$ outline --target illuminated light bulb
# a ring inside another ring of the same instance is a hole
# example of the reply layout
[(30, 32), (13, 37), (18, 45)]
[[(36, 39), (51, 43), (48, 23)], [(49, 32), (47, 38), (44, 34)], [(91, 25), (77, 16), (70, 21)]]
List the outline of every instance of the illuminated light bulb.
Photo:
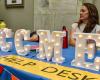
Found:
[(89, 35), (88, 38), (92, 38), (93, 37)]
[(80, 38), (81, 38), (84, 36), (82, 35), (77, 36)]
[(83, 55), (79, 54), (78, 53), (78, 57), (81, 57)]
[(76, 64), (79, 66), (82, 64), (78, 63)]
[(43, 58), (43, 55), (40, 55), (40, 58)]
[(54, 44), (57, 46), (59, 46), (59, 43)]
[(43, 51), (43, 48), (38, 49), (41, 51)]
[(20, 46), (20, 44), (16, 44), (16, 46)]
[(86, 65), (87, 69), (89, 66), (87, 63)]
[(100, 46), (100, 43), (96, 44), (99, 46)]
[(2, 30), (0, 33), (3, 35), (4, 33)]
[(91, 58), (94, 56), (91, 54), (89, 54), (88, 57)]
[(9, 34), (5, 35), (8, 36), (9, 36)]
[(82, 47), (82, 44), (79, 44), (78, 47)]
[(42, 39), (40, 42), (41, 43), (43, 43)]
[(51, 42), (55, 42), (54, 38), (53, 40), (52, 38)]
[(93, 48), (93, 45), (90, 45), (89, 48)]
[(19, 32), (17, 35), (18, 36), (20, 36)]
[(50, 53), (46, 55), (49, 57), (52, 55)]
[(100, 39), (100, 37), (97, 38)]
[(8, 48), (11, 46), (8, 44), (5, 46)]
[(21, 33), (25, 34), (25, 31), (23, 30), (21, 30)]
[(24, 39), (27, 40), (30, 38), (27, 36), (25, 36)]
[(60, 52), (58, 51), (54, 52), (57, 54)]
[(100, 69), (100, 67), (99, 66), (95, 66), (96, 69)]
[(59, 62), (59, 58), (56, 58), (56, 61)]
[(28, 48), (24, 48), (25, 51), (28, 51)]
[(96, 59), (97, 64), (99, 61), (100, 63), (100, 60), (98, 59)]
[(49, 50), (52, 48), (49, 46), (48, 49)]
[(55, 35), (58, 37), (61, 35), (57, 34)]
[(4, 37), (0, 36), (0, 40), (1, 39)]
[(25, 31), (25, 34), (28, 34), (28, 31)]
[(46, 42), (49, 40), (46, 38), (45, 41)]
[(16, 39), (16, 41), (20, 41), (20, 39)]
[(40, 35), (44, 35), (44, 32), (41, 32)]

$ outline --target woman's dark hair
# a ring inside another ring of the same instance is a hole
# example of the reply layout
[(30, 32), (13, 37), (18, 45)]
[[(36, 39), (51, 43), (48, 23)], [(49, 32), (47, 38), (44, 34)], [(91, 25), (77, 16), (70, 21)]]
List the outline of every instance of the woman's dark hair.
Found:
[[(85, 33), (90, 33), (94, 28), (96, 24), (99, 24), (99, 18), (98, 11), (95, 5), (90, 3), (83, 3), (83, 6), (87, 7), (89, 14), (88, 22), (84, 30), (82, 31)], [(79, 29), (80, 27), (79, 26), (81, 25), (82, 21), (79, 21), (78, 24)]]

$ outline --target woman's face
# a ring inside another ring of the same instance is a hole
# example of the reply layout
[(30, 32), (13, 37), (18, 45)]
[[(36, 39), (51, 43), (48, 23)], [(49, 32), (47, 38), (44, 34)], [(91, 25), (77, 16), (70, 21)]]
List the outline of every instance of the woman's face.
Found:
[(83, 6), (82, 7), (80, 11), (80, 20), (83, 21), (87, 21), (89, 16), (89, 13), (87, 7)]

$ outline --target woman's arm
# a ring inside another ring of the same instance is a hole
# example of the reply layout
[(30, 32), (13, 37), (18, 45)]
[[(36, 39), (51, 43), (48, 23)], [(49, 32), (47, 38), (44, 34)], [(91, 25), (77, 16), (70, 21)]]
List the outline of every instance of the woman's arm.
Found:
[(70, 32), (70, 36), (69, 43), (71, 46), (75, 46), (75, 43), (76, 41), (73, 36), (74, 34), (75, 32), (76, 34), (78, 23), (73, 23), (71, 27), (72, 27)]
[(71, 46), (75, 46), (75, 38), (74, 40), (73, 35), (74, 33), (72, 29), (70, 32), (70, 36), (69, 43)]

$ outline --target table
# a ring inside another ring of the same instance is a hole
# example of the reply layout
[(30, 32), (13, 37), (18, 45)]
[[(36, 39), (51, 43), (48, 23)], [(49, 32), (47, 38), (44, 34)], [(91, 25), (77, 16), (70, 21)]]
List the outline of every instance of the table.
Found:
[[(1, 65), (5, 67), (5, 69), (6, 69), (12, 73), (21, 80), (30, 80), (28, 79), (35, 80), (48, 80), (50, 79), (44, 78), (44, 77), (33, 74), (20, 70), (16, 69), (12, 67), (7, 66), (2, 64), (0, 64)], [(80, 69), (86, 71), (88, 71), (92, 73), (100, 74), (100, 71), (96, 72), (98, 71), (89, 70), (89, 69), (80, 68), (72, 66), (71, 67), (71, 62), (74, 58), (75, 56), (74, 52), (75, 54), (75, 48), (70, 46), (69, 46), (67, 50), (66, 48), (62, 50), (63, 52), (62, 51), (64, 58), (65, 56), (65, 62), (60, 65), (64, 66)], [(0, 51), (0, 56), (4, 55), (8, 55), (12, 54), (17, 55), (15, 48), (15, 46), (12, 47), (14, 48), (9, 52), (6, 52)], [(25, 56), (25, 57), (38, 60), (36, 56), (38, 53), (34, 52), (31, 51), (28, 55)], [(38, 45), (38, 43), (36, 42), (31, 42), (25, 41), (24, 44), (28, 44), (26, 43), (33, 45)], [(100, 51), (97, 51), (95, 56), (100, 56)], [(4, 74), (2, 74), (1, 78), (2, 78), (5, 80), (7, 79), (5, 79), (4, 78), (5, 74), (7, 78), (7, 76), (4, 72)], [(10, 41), (15, 42), (13, 41), (15, 40), (11, 39), (6, 40), (9, 42)], [(42, 60), (45, 61), (46, 63), (46, 60)], [(87, 54), (86, 57), (87, 59)], [(92, 59), (91, 61), (93, 61)], [(51, 61), (50, 63), (52, 63)], [(13, 44), (14, 45), (14, 42)], [(88, 59), (87, 60), (88, 62)]]

